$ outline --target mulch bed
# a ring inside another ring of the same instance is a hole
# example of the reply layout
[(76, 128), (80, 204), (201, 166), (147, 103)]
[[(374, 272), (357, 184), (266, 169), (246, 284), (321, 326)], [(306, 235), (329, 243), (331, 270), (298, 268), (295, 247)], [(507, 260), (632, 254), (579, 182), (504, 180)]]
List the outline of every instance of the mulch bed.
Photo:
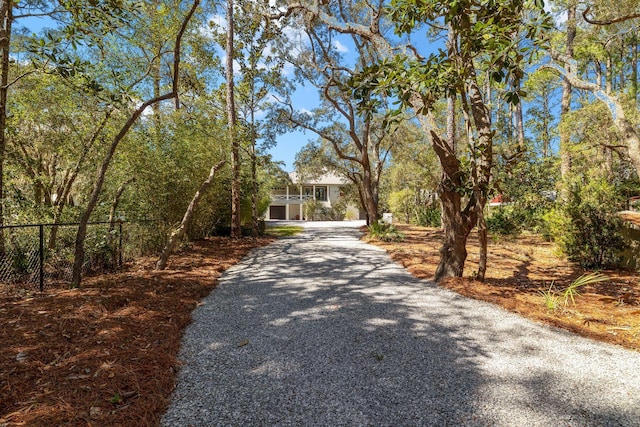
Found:
[[(547, 309), (541, 292), (548, 291), (550, 287), (558, 292), (586, 271), (560, 255), (554, 245), (534, 235), (523, 235), (513, 239), (490, 241), (488, 249), (488, 265), (485, 282), (472, 279), (478, 267), (479, 251), (477, 236), (474, 232), (467, 242), (468, 257), (465, 267), (465, 277), (443, 280), (439, 285), (469, 297), (490, 302), (528, 318), (562, 328), (586, 337), (621, 345), (640, 352), (640, 276), (637, 272), (621, 269), (600, 271), (610, 279), (604, 282), (586, 286), (581, 290), (581, 295), (575, 299), (575, 303), (562, 304), (555, 310)], [(439, 261), (442, 233), (440, 229), (398, 224), (397, 228), (407, 236), (403, 242), (381, 242), (365, 239), (387, 250), (393, 259), (400, 263), (418, 278), (432, 279)]]
[(212, 238), (197, 243), (169, 260), (169, 269), (160, 272), (152, 270), (155, 259), (145, 259), (127, 266), (124, 271), (85, 279), (81, 289), (69, 290), (62, 284), (48, 287), (43, 294), (0, 284), (0, 323), (3, 329), (0, 335), (0, 426), (157, 426), (166, 409), (179, 364), (177, 357), (183, 330), (191, 322), (191, 313), (201, 299), (215, 287), (220, 273), (236, 263), (253, 248), (271, 243), (271, 238), (232, 240), (225, 238)]

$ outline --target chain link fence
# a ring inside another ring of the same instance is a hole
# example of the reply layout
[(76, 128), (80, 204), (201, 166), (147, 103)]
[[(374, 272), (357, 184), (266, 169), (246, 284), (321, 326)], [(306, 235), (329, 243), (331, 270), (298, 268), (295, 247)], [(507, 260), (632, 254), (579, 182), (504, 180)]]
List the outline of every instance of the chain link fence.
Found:
[[(1, 228), (3, 246), (0, 246), (0, 283), (31, 288), (38, 288), (41, 292), (49, 284), (56, 282), (71, 283), (75, 246), (78, 223), (72, 224), (37, 224), (5, 226)], [(157, 221), (141, 221), (137, 222), (96, 222), (88, 224), (85, 246), (85, 257), (83, 265), (83, 273), (102, 271), (114, 271), (126, 262), (143, 255), (156, 252), (163, 246), (167, 234), (162, 232)]]

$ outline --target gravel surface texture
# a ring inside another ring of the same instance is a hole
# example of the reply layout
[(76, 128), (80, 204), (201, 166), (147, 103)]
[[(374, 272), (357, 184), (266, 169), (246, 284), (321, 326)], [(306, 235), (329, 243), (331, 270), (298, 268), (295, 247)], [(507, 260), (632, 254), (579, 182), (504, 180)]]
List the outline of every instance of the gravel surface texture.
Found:
[(310, 224), (302, 234), (253, 251), (244, 261), (225, 272), (218, 286), (193, 313), (194, 321), (186, 330), (180, 355), (183, 362), (170, 406), (162, 421), (163, 426), (614, 426), (640, 426), (640, 353), (574, 336), (567, 332), (537, 324), (489, 304), (465, 298), (412, 277), (382, 250), (362, 242), (355, 223)]

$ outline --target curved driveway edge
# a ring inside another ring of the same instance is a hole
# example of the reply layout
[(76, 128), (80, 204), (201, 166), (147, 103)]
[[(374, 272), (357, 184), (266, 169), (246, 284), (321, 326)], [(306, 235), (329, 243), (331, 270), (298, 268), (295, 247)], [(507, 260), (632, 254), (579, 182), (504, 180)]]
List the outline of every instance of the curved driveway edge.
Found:
[(463, 297), (413, 277), (379, 248), (361, 242), (355, 227), (314, 227), (312, 223), (302, 234), (253, 251), (249, 256), (223, 274), (217, 287), (193, 313), (194, 321), (186, 330), (180, 355), (182, 366), (169, 409), (161, 421), (163, 426), (474, 426), (640, 426), (640, 353), (587, 339), (529, 321), (493, 305)]

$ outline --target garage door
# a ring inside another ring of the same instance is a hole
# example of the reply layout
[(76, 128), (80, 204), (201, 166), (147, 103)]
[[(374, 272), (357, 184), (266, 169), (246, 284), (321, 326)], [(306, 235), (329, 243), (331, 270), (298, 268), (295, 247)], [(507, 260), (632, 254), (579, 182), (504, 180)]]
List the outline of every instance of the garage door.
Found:
[(286, 210), (285, 206), (271, 206), (270, 209), (270, 219), (283, 220), (287, 219), (286, 218)]

